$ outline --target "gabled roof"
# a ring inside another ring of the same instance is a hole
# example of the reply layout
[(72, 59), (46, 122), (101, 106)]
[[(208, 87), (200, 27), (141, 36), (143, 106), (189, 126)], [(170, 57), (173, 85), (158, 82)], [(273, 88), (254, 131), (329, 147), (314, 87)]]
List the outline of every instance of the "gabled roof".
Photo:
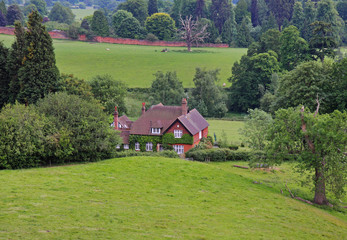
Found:
[(121, 116), (119, 119), (118, 117), (118, 121), (123, 127), (127, 126), (127, 128), (130, 128), (131, 123), (132, 123), (126, 115)]
[(189, 132), (193, 135), (197, 134), (198, 132), (203, 130), (204, 129), (209, 126), (208, 122), (204, 119), (202, 115), (195, 109), (193, 109), (186, 115), (181, 115), (178, 119)]
[(161, 135), (178, 117), (182, 115), (182, 106), (165, 106), (161, 104), (158, 104), (153, 106), (149, 109), (137, 120), (132, 124), (130, 134), (145, 135), (159, 135), (157, 134), (151, 134), (151, 128), (161, 128)]

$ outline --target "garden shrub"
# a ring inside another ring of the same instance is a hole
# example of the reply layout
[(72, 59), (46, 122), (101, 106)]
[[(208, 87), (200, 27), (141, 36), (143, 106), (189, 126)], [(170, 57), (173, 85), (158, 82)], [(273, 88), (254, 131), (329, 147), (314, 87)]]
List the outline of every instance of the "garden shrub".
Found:
[(114, 154), (113, 157), (118, 158), (136, 156), (158, 156), (170, 158), (179, 158), (179, 155), (174, 151), (168, 150), (157, 152), (146, 152), (131, 150), (126, 150), (124, 151), (119, 151)]
[(191, 158), (197, 161), (209, 161), (213, 162), (232, 161), (250, 161), (252, 156), (255, 152), (247, 151), (241, 151), (231, 150), (227, 148), (221, 148), (203, 149), (196, 147), (189, 150), (186, 154), (186, 158)]

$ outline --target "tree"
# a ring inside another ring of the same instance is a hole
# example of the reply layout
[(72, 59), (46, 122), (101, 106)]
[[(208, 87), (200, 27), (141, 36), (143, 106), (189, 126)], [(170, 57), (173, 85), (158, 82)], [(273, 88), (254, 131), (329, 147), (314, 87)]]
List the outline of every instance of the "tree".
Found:
[(231, 6), (229, 1), (227, 0), (212, 0), (212, 3), (210, 7), (211, 18), (213, 21), (219, 32), (220, 33), (222, 32), (222, 28), (226, 20), (227, 21), (229, 19), (230, 15), (230, 10)]
[(334, 104), (330, 104), (331, 108), (329, 112), (331, 112), (335, 109), (337, 109), (341, 111), (344, 111), (347, 107), (347, 91), (344, 90), (347, 89), (347, 58), (343, 58), (343, 59), (334, 63), (333, 68), (333, 76), (332, 74), (334, 86), (335, 92), (334, 90), (330, 99), (335, 100)]
[(21, 22), (23, 22), (23, 15), (18, 5), (12, 5), (8, 7), (7, 12), (6, 18), (7, 20), (7, 24), (10, 25), (14, 25), (14, 22), (17, 20)]
[(35, 5), (36, 6), (38, 11), (41, 15), (42, 16), (47, 15), (48, 12), (47, 11), (46, 7), (47, 5), (45, 0), (30, 0), (30, 3)]
[(120, 25), (123, 20), (130, 17), (133, 17), (132, 13), (129, 12), (124, 10), (118, 10), (112, 17), (112, 24), (115, 31), (116, 32)]
[(271, 115), (261, 110), (257, 109), (250, 109), (249, 108), (248, 113), (243, 129), (241, 130), (241, 134), (245, 137), (244, 141), (247, 143), (250, 148), (258, 150), (264, 150), (266, 146), (268, 138), (268, 129), (272, 126), (273, 122), (273, 119)]
[(194, 15), (196, 19), (200, 19), (205, 17), (207, 9), (206, 8), (205, 0), (197, 0), (196, 3), (195, 15)]
[(277, 109), (282, 108), (295, 107), (303, 104), (310, 109), (314, 109), (316, 104), (315, 100), (318, 94), (320, 100), (320, 111), (324, 113), (330, 112), (334, 110), (337, 93), (342, 89), (337, 89), (338, 83), (344, 81), (341, 79), (332, 79), (332, 64), (328, 62), (324, 63), (313, 61), (301, 63), (293, 70), (283, 75), (279, 82), (279, 87), (276, 94), (276, 99), (275, 108)]
[(5, 17), (1, 11), (0, 12), (0, 27), (3, 27), (7, 25), (7, 22)]
[(140, 36), (141, 32), (141, 25), (139, 21), (136, 18), (132, 17), (128, 17), (122, 21), (120, 25), (117, 29), (116, 33), (119, 37), (126, 38), (133, 38), (131, 39), (137, 38)]
[(70, 95), (76, 95), (82, 98), (83, 99), (89, 100), (93, 98), (92, 87), (83, 79), (79, 79), (72, 74), (63, 74), (60, 76), (59, 87), (59, 91), (67, 92)]
[(24, 15), (27, 16), (32, 12), (35, 11), (37, 11), (37, 9), (36, 5), (32, 4), (28, 4), (30, 5), (25, 6), (24, 11)]
[(258, 16), (259, 24), (263, 27), (265, 24), (267, 20), (269, 15), (271, 14), (265, 1), (266, 0), (257, 0), (257, 4)]
[(345, 0), (341, 0), (343, 1), (339, 1), (336, 5), (336, 9), (338, 12), (340, 17), (345, 21), (347, 21), (347, 1)]
[(3, 15), (4, 16), (8, 15), (7, 14), (7, 10), (6, 5), (4, 1), (5, 0), (2, 0), (0, 3), (0, 11)]
[(316, 19), (316, 10), (314, 4), (314, 3), (309, 0), (309, 1), (306, 2), (304, 9), (304, 19), (302, 31), (302, 35), (305, 40), (308, 41), (311, 39), (312, 33), (313, 32), (312, 25), (311, 25)]
[(224, 24), (222, 30), (221, 37), (223, 42), (226, 43), (231, 44), (231, 42), (236, 40), (237, 30), (237, 25), (235, 20), (233, 8), (232, 7), (230, 17)]
[(273, 124), (270, 129), (270, 133), (269, 144), (266, 149), (270, 163), (278, 163), (284, 160), (290, 159), (294, 159), (298, 161), (298, 166), (300, 170), (312, 173), (309, 179), (314, 181), (314, 203), (327, 206), (328, 202), (326, 195), (327, 188), (339, 198), (344, 192), (344, 188), (346, 183), (346, 175), (347, 171), (345, 162), (347, 147), (347, 112), (342, 112), (336, 111), (330, 114), (318, 114), (319, 108), (319, 101), (317, 100), (318, 105), (315, 113), (311, 113), (306, 107), (302, 106), (301, 110), (291, 108), (287, 109), (282, 109), (276, 112), (276, 116)]
[(253, 27), (255, 27), (259, 25), (258, 7), (257, 4), (258, 0), (251, 0), (251, 19)]
[(158, 4), (157, 0), (149, 0), (148, 3), (148, 15), (150, 16), (154, 14), (154, 13), (158, 13)]
[(54, 126), (59, 130), (65, 129), (69, 132), (70, 138), (70, 143), (72, 148), (72, 152), (69, 160), (74, 162), (91, 161), (96, 161), (107, 158), (111, 158), (116, 148), (116, 145), (121, 143), (121, 139), (115, 130), (110, 127), (108, 120), (108, 116), (103, 112), (103, 107), (94, 99), (86, 100), (74, 95), (70, 95), (65, 92), (61, 92), (53, 94), (49, 94), (45, 98), (40, 100), (37, 104), (38, 113), (45, 114), (51, 121), (53, 126)]
[(182, 84), (177, 77), (176, 72), (168, 72), (164, 73), (160, 71), (158, 71), (158, 72), (154, 74), (155, 78), (152, 83), (150, 90), (151, 95), (153, 104), (157, 103), (161, 103), (165, 105), (176, 105), (180, 104), (182, 99), (184, 96), (184, 89)]
[(335, 56), (334, 50), (337, 46), (337, 44), (332, 34), (333, 30), (331, 24), (323, 22), (317, 21), (312, 24), (313, 28), (314, 27), (313, 31), (313, 35), (310, 41), (310, 47), (311, 53), (323, 62), (326, 56), (333, 57)]
[(118, 105), (118, 111), (121, 113), (126, 113), (125, 98), (127, 93), (127, 89), (126, 85), (122, 82), (113, 80), (110, 75), (104, 75), (102, 76), (98, 75), (92, 78), (90, 85), (92, 88), (92, 92), (97, 100), (99, 100), (104, 108), (105, 112), (112, 114), (114, 111), (114, 107)]
[(43, 97), (50, 92), (53, 92), (57, 90), (59, 76), (59, 72), (56, 66), (54, 50), (52, 40), (46, 29), (42, 24), (42, 18), (37, 11), (32, 13), (29, 15), (28, 26), (28, 30), (25, 34), (25, 44), (24, 57), (22, 60), (22, 65), (19, 70), (18, 75), (20, 86), (20, 90), (17, 98), (20, 102), (28, 104), (30, 103), (34, 103), (39, 99)]
[(206, 25), (207, 25), (206, 32), (208, 33), (208, 37), (205, 40), (210, 43), (215, 43), (215, 42), (219, 35), (218, 31), (214, 24), (211, 20), (205, 18), (201, 18), (199, 21), (199, 27), (197, 28), (201, 28)]
[(55, 3), (49, 15), (49, 19), (52, 21), (56, 21), (60, 23), (62, 23), (71, 24), (74, 20), (75, 16), (72, 12), (70, 8), (62, 6), (60, 3)]
[(260, 42), (261, 50), (263, 52), (267, 52), (271, 50), (277, 53), (277, 54), (280, 58), (280, 54), (281, 42), (280, 43), (281, 36), (281, 32), (280, 32), (276, 29), (269, 29), (268, 31), (263, 34), (262, 34)]
[(262, 27), (262, 31), (265, 32), (270, 29), (279, 29), (277, 22), (273, 14), (272, 13), (271, 11), (269, 15), (263, 22)]
[(285, 69), (290, 71), (291, 70), (301, 62), (309, 59), (308, 50), (308, 45), (306, 41), (298, 35), (300, 35), (300, 34), (298, 30), (295, 26), (289, 26), (283, 30), (280, 40), (281, 42), (280, 54), (281, 58), (280, 57), (281, 68)]
[(25, 31), (20, 22), (16, 21), (15, 24), (15, 28), (14, 32), (15, 36), (15, 40), (11, 47), (9, 54), (6, 68), (7, 67), (9, 75), (9, 82), (10, 80), (8, 92), (9, 102), (14, 104), (17, 98), (17, 97), (20, 90), (20, 85), (18, 75), (19, 69), (22, 67), (23, 61), (25, 54), (26, 46)]
[(174, 20), (171, 18), (169, 14), (163, 13), (155, 13), (146, 19), (145, 26), (148, 32), (153, 34), (158, 37), (159, 40), (165, 40), (167, 41), (172, 39), (176, 31), (175, 24)]
[(272, 12), (276, 19), (280, 30), (283, 23), (285, 19), (290, 20), (292, 15), (294, 3), (295, 3), (295, 0), (267, 0), (270, 11)]
[(147, 2), (144, 0), (127, 0), (127, 1), (122, 3), (118, 5), (118, 10), (125, 10), (132, 13), (135, 18), (143, 25), (145, 21), (148, 16), (148, 11)]
[(212, 70), (208, 70), (204, 69), (196, 68), (196, 72), (193, 80), (195, 87), (192, 91), (190, 100), (192, 103), (191, 105), (196, 108), (202, 114), (204, 114), (204, 109), (206, 109), (206, 116), (217, 117), (223, 117), (227, 111), (227, 108), (225, 103), (226, 99), (226, 94), (221, 87), (215, 84), (219, 81), (218, 77), (219, 71), (218, 69)]
[(237, 23), (237, 24), (241, 24), (242, 20), (246, 17), (250, 17), (250, 13), (248, 11), (248, 5), (246, 1), (244, 0), (239, 0), (237, 4), (234, 11), (235, 13), (235, 19)]
[(108, 22), (104, 14), (100, 11), (95, 11), (93, 15), (91, 26), (92, 31), (93, 31), (98, 35), (104, 37), (109, 36), (109, 27)]
[(4, 46), (3, 42), (0, 42), (0, 110), (4, 105), (4, 104), (8, 102), (8, 98), (9, 80), (10, 80), (8, 70), (6, 66), (7, 61), (9, 53), (9, 49)]
[(247, 47), (251, 44), (252, 40), (252, 38), (250, 33), (250, 29), (247, 21), (247, 17), (246, 19), (245, 17), (240, 25), (237, 25), (237, 32), (236, 43), (238, 47)]
[(199, 22), (197, 21), (192, 20), (192, 16), (188, 16), (184, 21), (180, 16), (180, 21), (182, 26), (179, 33), (180, 34), (180, 38), (186, 41), (187, 47), (187, 51), (191, 53), (191, 47), (193, 43), (203, 42), (206, 37), (207, 39), (208, 34), (206, 31), (207, 25), (202, 26), (200, 25), (199, 27)]
[(262, 92), (258, 89), (261, 87), (263, 89), (268, 89), (271, 82), (271, 78), (272, 74), (279, 71), (279, 65), (277, 59), (277, 55), (274, 51), (270, 51), (267, 53), (262, 53), (254, 55), (250, 57), (245, 55), (241, 58), (240, 62), (235, 62), (232, 68), (232, 75), (229, 80), (232, 84), (230, 91), (230, 96), (229, 105), (231, 111), (242, 112), (247, 112), (248, 109), (258, 108), (260, 105), (259, 101), (262, 96)]
[(293, 9), (293, 15), (291, 21), (291, 25), (296, 26), (300, 32), (303, 28), (303, 24), (305, 19), (304, 18), (304, 13), (302, 5), (302, 3), (297, 1), (298, 2), (295, 2)]

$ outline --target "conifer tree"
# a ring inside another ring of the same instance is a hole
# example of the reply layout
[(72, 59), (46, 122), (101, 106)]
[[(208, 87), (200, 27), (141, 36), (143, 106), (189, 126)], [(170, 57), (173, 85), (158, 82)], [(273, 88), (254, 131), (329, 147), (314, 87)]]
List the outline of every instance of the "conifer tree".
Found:
[(229, 1), (227, 0), (212, 0), (211, 7), (211, 11), (210, 9), (211, 14), (211, 18), (219, 32), (220, 33), (221, 33), (224, 22), (228, 20), (230, 16), (230, 12), (231, 6)]
[(27, 26), (28, 26), (25, 36), (25, 48), (24, 52), (23, 65), (19, 70), (18, 75), (20, 86), (20, 91), (17, 98), (19, 101), (27, 104), (35, 102), (49, 93), (57, 90), (59, 77), (59, 72), (56, 64), (54, 50), (51, 38), (42, 22), (42, 17), (36, 10), (29, 15)]
[(4, 16), (8, 15), (7, 14), (7, 10), (4, 0), (2, 0), (0, 3), (0, 11), (3, 15)]
[(6, 67), (7, 58), (8, 58), (9, 49), (4, 46), (3, 42), (0, 42), (0, 110), (4, 104), (8, 101), (8, 92), (9, 80), (8, 71)]
[(302, 33), (302, 37), (307, 41), (309, 41), (312, 35), (313, 28), (311, 24), (316, 21), (316, 10), (314, 6), (314, 3), (309, 0), (310, 1), (306, 2), (304, 10), (304, 18), (303, 27), (301, 31)]
[(148, 15), (150, 16), (155, 13), (158, 13), (158, 5), (157, 0), (149, 0), (148, 3)]
[(15, 40), (11, 47), (7, 63), (7, 67), (9, 74), (9, 78), (10, 80), (8, 94), (10, 103), (14, 103), (17, 98), (18, 92), (19, 94), (20, 86), (18, 76), (18, 72), (19, 70), (22, 66), (22, 62), (24, 57), (25, 45), (25, 31), (23, 27), (19, 21), (15, 21), (15, 30), (14, 32), (15, 36)]
[(205, 13), (206, 7), (205, 0), (197, 0), (196, 2), (195, 17), (200, 19), (205, 17)]
[(295, 2), (293, 9), (293, 15), (291, 21), (291, 25), (297, 26), (296, 27), (299, 29), (300, 33), (303, 27), (304, 19), (304, 14), (302, 4), (301, 2)]
[(5, 17), (1, 11), (0, 12), (0, 27), (2, 27), (6, 26), (7, 22)]
[(257, 3), (259, 1), (255, 0), (252, 0), (251, 3), (251, 18), (253, 26), (254, 27), (258, 26), (259, 24), (258, 8)]
[(232, 7), (230, 18), (225, 22), (223, 26), (221, 35), (222, 39), (223, 42), (226, 43), (230, 44), (231, 42), (235, 40), (237, 31), (236, 25), (237, 26), (235, 19), (235, 16), (233, 8)]

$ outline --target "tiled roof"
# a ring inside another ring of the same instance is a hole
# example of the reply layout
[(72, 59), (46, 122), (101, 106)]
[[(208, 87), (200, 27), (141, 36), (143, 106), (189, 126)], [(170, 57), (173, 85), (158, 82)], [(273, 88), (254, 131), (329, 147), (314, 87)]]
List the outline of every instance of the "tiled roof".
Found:
[(161, 135), (178, 117), (182, 115), (182, 110), (181, 106), (165, 106), (161, 104), (153, 106), (149, 109), (137, 120), (132, 124), (130, 134), (147, 135), (159, 135), (157, 134), (151, 134), (151, 128), (161, 128)]
[(204, 119), (202, 115), (195, 109), (193, 109), (186, 115), (181, 115), (178, 119), (191, 134), (194, 135), (198, 133), (200, 131), (204, 129), (209, 126), (208, 122)]
[(118, 118), (118, 122), (123, 126), (128, 125), (126, 126), (130, 127), (129, 124), (130, 122), (131, 124), (131, 122), (127, 116), (125, 115), (122, 116)]

